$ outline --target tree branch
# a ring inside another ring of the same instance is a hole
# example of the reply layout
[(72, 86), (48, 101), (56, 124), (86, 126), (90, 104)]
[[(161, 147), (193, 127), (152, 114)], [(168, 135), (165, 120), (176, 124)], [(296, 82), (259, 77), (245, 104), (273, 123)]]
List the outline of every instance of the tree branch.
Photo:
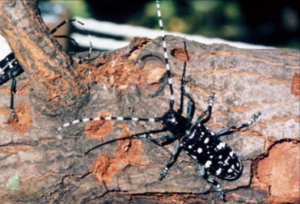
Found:
[(43, 22), (38, 9), (36, 1), (15, 0), (10, 2), (6, 1), (0, 1), (1, 16), (0, 17), (0, 33), (8, 42), (20, 63), (24, 68), (31, 83), (32, 91), (32, 100), (36, 108), (40, 110), (45, 114), (50, 115), (55, 115), (62, 114), (64, 110), (77, 109), (82, 106), (89, 92), (88, 85), (85, 81), (85, 76), (82, 76), (83, 66), (78, 64), (73, 58), (63, 51), (62, 47), (57, 42), (55, 38), (51, 35), (49, 30)]
[[(219, 200), (218, 194), (201, 177), (195, 164), (183, 152), (162, 183), (158, 181), (159, 175), (166, 163), (174, 147), (173, 144), (163, 148), (143, 140), (122, 140), (115, 142), (108, 142), (115, 139), (124, 138), (137, 133), (160, 129), (161, 125), (156, 123), (99, 121), (71, 126), (59, 133), (55, 131), (61, 122), (80, 118), (115, 115), (119, 116), (153, 117), (162, 115), (169, 107), (169, 97), (161, 38), (153, 39), (134, 39), (129, 46), (112, 52), (102, 53), (93, 53), (97, 58), (92, 61), (80, 63), (76, 57), (70, 56), (63, 51), (42, 21), (35, 1), (15, 0), (17, 1), (0, 1), (0, 34), (6, 38), (26, 72), (28, 79), (19, 81), (16, 99), (16, 111), (19, 117), (19, 122), (7, 122), (9, 115), (9, 86), (0, 86), (0, 201), (7, 203), (99, 203), (130, 202), (134, 203), (181, 202), (210, 203)], [(179, 109), (181, 75), (186, 61), (187, 92), (195, 99), (197, 115), (207, 108), (210, 92), (216, 92), (211, 122), (207, 125), (216, 132), (222, 128), (247, 122), (254, 113), (261, 112), (260, 118), (250, 128), (222, 138), (240, 157), (244, 164), (244, 171), (242, 177), (234, 182), (222, 181), (221, 184), (226, 193), (228, 203), (247, 202), (296, 202), (298, 198), (293, 192), (299, 191), (299, 176), (299, 155), (293, 152), (299, 147), (299, 51), (278, 49), (274, 50), (250, 50), (240, 49), (223, 44), (206, 45), (185, 39), (189, 56), (187, 61), (184, 46), (184, 39), (167, 35), (166, 40), (170, 55), (170, 63), (175, 95), (175, 109)], [(63, 117), (48, 117), (60, 114)], [(153, 137), (161, 136), (156, 133)]]

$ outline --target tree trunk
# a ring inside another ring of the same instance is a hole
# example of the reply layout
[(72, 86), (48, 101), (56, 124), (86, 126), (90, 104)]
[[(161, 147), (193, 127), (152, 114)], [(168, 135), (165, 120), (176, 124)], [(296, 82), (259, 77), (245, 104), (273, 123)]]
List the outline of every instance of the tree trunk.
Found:
[[(183, 152), (162, 182), (158, 180), (160, 174), (172, 152), (174, 144), (163, 147), (157, 146), (145, 140), (127, 140), (109, 141), (138, 133), (162, 128), (160, 124), (141, 122), (100, 121), (74, 125), (64, 129), (59, 134), (56, 130), (62, 123), (79, 118), (105, 116), (159, 117), (169, 109), (169, 92), (163, 58), (161, 39), (134, 39), (129, 46), (112, 52), (93, 53), (94, 60), (80, 63), (79, 59), (65, 53), (42, 21), (35, 1), (16, 0), (0, 2), (0, 34), (7, 39), (18, 60), (25, 70), (27, 78), (18, 81), (17, 92), (15, 99), (18, 123), (10, 118), (9, 101), (9, 83), (0, 87), (0, 199), (1, 203), (174, 203), (214, 203), (219, 201), (219, 194), (200, 175), (196, 164)], [(216, 131), (222, 128), (247, 122), (254, 113), (261, 112), (261, 116), (251, 127), (221, 139), (232, 147), (244, 163), (243, 175), (237, 181), (220, 181), (229, 203), (245, 202), (254, 203), (288, 202), (293, 203), (299, 202), (299, 77), (299, 51), (281, 49), (271, 50), (250, 50), (240, 49), (223, 44), (206, 45), (185, 39), (189, 56), (188, 62), (183, 45), (184, 39), (167, 35), (166, 40), (170, 55), (170, 62), (175, 94), (175, 109), (179, 108), (180, 88), (180, 81), (185, 61), (187, 65), (187, 91), (196, 101), (197, 115), (206, 109), (211, 91), (216, 93), (212, 118), (208, 126)]]

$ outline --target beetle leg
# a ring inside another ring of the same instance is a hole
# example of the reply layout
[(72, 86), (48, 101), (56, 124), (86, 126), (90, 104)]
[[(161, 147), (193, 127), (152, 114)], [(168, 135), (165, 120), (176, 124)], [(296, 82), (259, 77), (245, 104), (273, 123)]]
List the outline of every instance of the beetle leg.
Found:
[(156, 139), (151, 136), (150, 134), (153, 134), (162, 132), (166, 131), (165, 129), (161, 129), (159, 130), (152, 130), (148, 132), (138, 134), (134, 135), (131, 136), (132, 139), (142, 139), (144, 138), (152, 142), (157, 145), (162, 146), (166, 145), (171, 143), (177, 139), (179, 138), (173, 135), (166, 135)]
[(159, 180), (163, 180), (165, 176), (166, 176), (168, 171), (173, 165), (177, 160), (178, 157), (182, 149), (182, 146), (181, 148), (180, 143), (178, 143), (171, 155), (170, 159), (169, 160), (169, 161), (166, 166), (161, 173), (160, 176)]
[[(209, 100), (209, 104), (207, 110), (202, 113), (197, 119), (195, 123), (196, 124), (200, 122), (202, 124), (204, 124), (210, 120), (212, 111), (212, 106), (214, 102), (214, 97), (215, 93), (213, 92), (212, 92)], [(206, 114), (206, 118), (203, 119), (203, 118)]]
[(225, 202), (225, 195), (223, 191), (221, 186), (220, 186), (219, 182), (218, 182), (214, 180), (209, 178), (205, 169), (203, 166), (199, 165), (199, 168), (201, 176), (209, 183), (213, 184), (216, 188), (217, 191), (219, 192), (221, 200), (224, 202)]
[(186, 117), (189, 122), (191, 122), (193, 118), (195, 111), (195, 103), (192, 97), (184, 90), (183, 89), (184, 93), (183, 94), (191, 100), (188, 102), (187, 113)]
[(227, 135), (239, 130), (245, 127), (248, 127), (254, 123), (257, 119), (261, 113), (256, 113), (258, 114), (253, 115), (251, 119), (246, 123), (236, 126), (232, 126), (227, 128), (225, 128), (219, 131), (214, 135), (217, 137), (219, 137)]
[(16, 83), (17, 83), (14, 76), (13, 78), (12, 76), (11, 91), (11, 96), (10, 105), (11, 113), (13, 117), (17, 122), (18, 120), (18, 118), (14, 110), (14, 95), (16, 92)]
[(135, 139), (142, 139), (144, 138), (152, 142), (157, 145), (162, 146), (166, 145), (171, 143), (177, 139), (178, 138), (173, 135), (166, 135), (156, 139), (151, 136), (149, 135), (151, 134), (146, 133), (145, 134), (133, 135), (132, 138)]

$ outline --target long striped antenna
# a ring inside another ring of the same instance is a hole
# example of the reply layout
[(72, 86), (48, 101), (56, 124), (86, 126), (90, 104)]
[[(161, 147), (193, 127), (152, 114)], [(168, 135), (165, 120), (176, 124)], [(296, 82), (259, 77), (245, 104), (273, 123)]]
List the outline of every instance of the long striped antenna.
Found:
[(157, 15), (159, 20), (159, 24), (161, 32), (162, 37), (162, 41), (164, 53), (165, 63), (167, 72), (168, 82), (170, 90), (170, 95), (171, 93), (170, 100), (170, 109), (173, 110), (174, 104), (174, 96), (172, 82), (171, 74), (170, 69), (168, 57), (167, 47), (166, 44), (164, 31), (162, 18), (160, 8), (159, 0), (156, 0), (157, 11)]
[(88, 118), (78, 119), (74, 120), (71, 122), (63, 124), (61, 127), (57, 128), (57, 131), (61, 131), (62, 129), (67, 127), (71, 125), (77, 124), (78, 123), (87, 122), (103, 120), (109, 120), (126, 121), (137, 121), (154, 122), (158, 122), (162, 120), (163, 119), (159, 117), (157, 118), (147, 118), (129, 117), (124, 117), (118, 116), (120, 117), (107, 116), (109, 117), (104, 117)]
[[(99, 117), (95, 118), (91, 118), (77, 119), (71, 122), (63, 124), (62, 126), (57, 129), (57, 131), (61, 131), (64, 128), (68, 127), (68, 126), (83, 122), (87, 122), (103, 120), (107, 120), (128, 121), (137, 121), (154, 122), (158, 122), (163, 120), (164, 119), (160, 117), (156, 118), (147, 118), (127, 117)], [(170, 69), (166, 44), (165, 40), (165, 36), (163, 26), (159, 2), (159, 0), (156, 1), (157, 9), (157, 14), (159, 19), (159, 23), (162, 35), (162, 40), (164, 53), (164, 57), (166, 66), (168, 81), (169, 86), (171, 95), (170, 98), (170, 110), (173, 110), (174, 104), (174, 98), (172, 82)], [(73, 21), (77, 21), (83, 25), (83, 24), (75, 19), (71, 19), (63, 22), (56, 27), (56, 29), (60, 27), (66, 23)]]
[[(83, 60), (89, 60), (91, 56), (92, 50), (92, 44), (91, 37), (89, 33), (84, 27), (84, 23), (81, 23), (83, 22), (76, 20), (78, 19), (70, 19), (66, 20), (62, 22), (53, 29), (51, 30), (51, 34), (54, 34), (59, 28), (68, 23), (72, 22), (76, 22), (83, 26), (83, 28), (88, 35), (90, 47), (89, 48), (89, 52), (87, 57), (82, 59)], [(67, 38), (71, 40), (76, 42), (74, 39), (67, 36), (54, 36), (56, 37), (60, 37)]]

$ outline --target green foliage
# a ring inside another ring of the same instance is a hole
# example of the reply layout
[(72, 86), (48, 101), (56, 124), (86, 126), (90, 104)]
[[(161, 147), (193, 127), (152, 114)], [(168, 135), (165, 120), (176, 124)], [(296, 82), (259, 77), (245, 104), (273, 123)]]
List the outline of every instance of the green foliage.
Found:
[(50, 0), (54, 3), (66, 6), (69, 10), (70, 12), (71, 18), (75, 16), (80, 16), (86, 18), (93, 18), (90, 12), (89, 11), (89, 7), (85, 0)]
[[(161, 0), (160, 3), (164, 26), (166, 31), (184, 33), (192, 35), (200, 35), (212, 38), (215, 37), (235, 41), (241, 41), (256, 44), (261, 44), (286, 47), (287, 46), (299, 49), (299, 37), (296, 37), (300, 27), (299, 24), (300, 19), (296, 9), (292, 10), (287, 10), (279, 5), (287, 6), (290, 2), (279, 2), (275, 8), (270, 7), (266, 2), (262, 2), (258, 5), (236, 0), (227, 1), (213, 0)], [(90, 0), (86, 1), (82, 0), (50, 0), (53, 2), (62, 4), (69, 8), (71, 12), (71, 17), (78, 16), (100, 20), (111, 21), (123, 24), (128, 24), (156, 29), (159, 29), (157, 21), (156, 7), (155, 0), (142, 0), (138, 1), (132, 0), (127, 0), (121, 4), (119, 0), (102, 0), (96, 1)], [(99, 7), (106, 9), (95, 9)], [(118, 6), (122, 5), (121, 10)], [(284, 23), (282, 19), (286, 19)]]
[[(243, 34), (243, 21), (238, 4), (234, 1), (214, 1), (204, 0), (202, 1), (188, 1), (184, 4), (181, 4), (175, 1), (161, 1), (161, 8), (165, 29), (169, 31), (186, 33), (198, 35), (203, 35), (209, 37), (231, 38), (235, 38), (242, 34)], [(150, 0), (145, 6), (142, 12), (144, 15), (137, 18), (132, 18), (132, 22), (137, 21), (133, 24), (141, 24), (149, 27), (158, 29), (156, 11), (156, 5)], [(149, 19), (153, 19), (150, 24)]]

